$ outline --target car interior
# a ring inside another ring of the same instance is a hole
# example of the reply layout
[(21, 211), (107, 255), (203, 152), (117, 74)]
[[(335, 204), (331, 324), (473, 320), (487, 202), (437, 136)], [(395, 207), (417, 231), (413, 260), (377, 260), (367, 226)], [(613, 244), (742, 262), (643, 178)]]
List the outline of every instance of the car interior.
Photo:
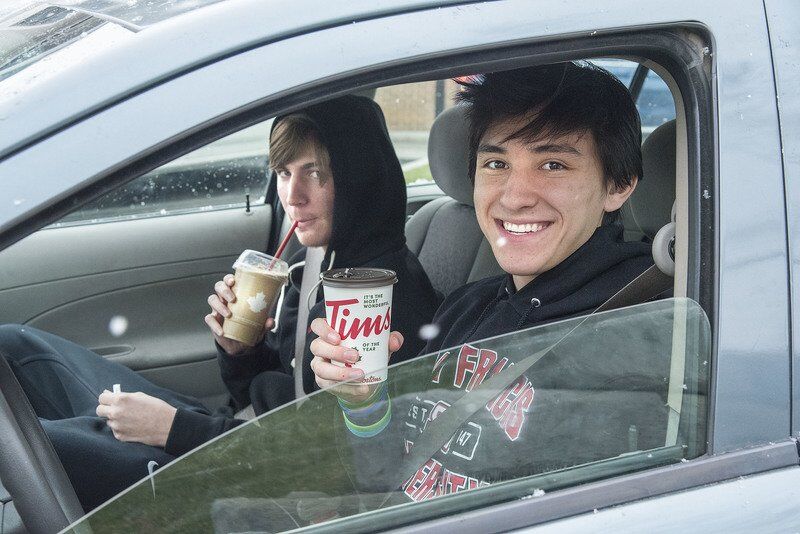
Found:
[[(203, 320), (213, 283), (231, 270), (231, 264), (243, 249), (272, 250), (289, 225), (268, 182), (266, 137), (270, 121), (265, 121), (176, 159), (102, 198), (120, 197), (105, 207), (83, 207), (72, 215), (33, 234), (0, 253), (0, 323), (20, 323), (58, 334), (134, 369), (154, 383), (198, 398), (211, 408), (224, 405), (229, 400), (218, 371), (215, 349)], [(442, 108), (429, 127), (424, 155), (431, 176), (426, 182), (408, 185), (409, 215), (406, 226), (407, 246), (419, 258), (434, 287), (444, 295), (465, 284), (502, 273), (476, 221), (468, 172), (465, 114), (458, 105)], [(627, 240), (655, 243), (654, 255), (660, 268), (674, 270), (674, 297), (686, 295), (687, 263), (688, 207), (686, 184), (686, 135), (680, 94), (668, 73), (654, 64), (627, 61), (628, 83), (635, 97), (640, 95), (644, 78), (655, 79), (674, 100), (675, 109), (647, 131), (643, 146), (644, 178), (621, 212)], [(4, 505), (3, 532), (25, 532), (8, 491), (0, 486), (0, 500)], [(179, 188), (191, 193), (175, 204), (159, 208), (157, 197)], [(236, 183), (236, 191), (225, 181), (233, 175), (247, 176)], [(286, 251), (287, 258), (299, 246), (295, 240)]]

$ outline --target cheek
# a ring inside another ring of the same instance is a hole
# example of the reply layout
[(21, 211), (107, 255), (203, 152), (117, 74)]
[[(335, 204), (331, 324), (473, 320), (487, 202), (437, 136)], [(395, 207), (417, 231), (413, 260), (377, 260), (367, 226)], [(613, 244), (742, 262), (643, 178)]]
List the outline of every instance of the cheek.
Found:
[(277, 195), (278, 193), (280, 203), (285, 207), (286, 205), (286, 201), (287, 189), (285, 185), (281, 185), (280, 181), (277, 186)]

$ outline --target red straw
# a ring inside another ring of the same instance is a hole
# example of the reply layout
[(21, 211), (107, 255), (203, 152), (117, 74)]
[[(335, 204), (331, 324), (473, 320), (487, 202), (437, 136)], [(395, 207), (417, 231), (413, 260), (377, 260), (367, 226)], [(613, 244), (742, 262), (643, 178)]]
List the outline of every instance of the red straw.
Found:
[(297, 227), (299, 222), (296, 219), (292, 224), (292, 225), (283, 239), (276, 252), (274, 258), (268, 267), (268, 270), (271, 270), (274, 264), (280, 257)]

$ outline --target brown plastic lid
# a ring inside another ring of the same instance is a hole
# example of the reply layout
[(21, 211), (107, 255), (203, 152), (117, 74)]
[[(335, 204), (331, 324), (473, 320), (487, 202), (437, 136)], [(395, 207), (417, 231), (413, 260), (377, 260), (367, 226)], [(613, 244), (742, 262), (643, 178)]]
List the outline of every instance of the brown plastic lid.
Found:
[(369, 268), (338, 268), (321, 273), (320, 275), (324, 286), (335, 287), (362, 288), (370, 288), (381, 287), (397, 283), (397, 276), (395, 272), (387, 269)]

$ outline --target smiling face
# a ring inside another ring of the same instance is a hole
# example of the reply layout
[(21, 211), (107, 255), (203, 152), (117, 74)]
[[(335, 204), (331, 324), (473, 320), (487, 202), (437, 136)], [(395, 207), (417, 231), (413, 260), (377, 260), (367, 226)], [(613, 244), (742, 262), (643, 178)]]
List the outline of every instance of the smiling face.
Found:
[(332, 174), (328, 164), (329, 158), (323, 157), (325, 149), (317, 142), (310, 140), (294, 159), (274, 168), (277, 175), (277, 190), (280, 201), (286, 212), (293, 221), (298, 221), (298, 226), (295, 232), (301, 244), (305, 246), (324, 247), (330, 242), (333, 224), (334, 186)]
[(635, 188), (636, 179), (631, 186), (619, 191), (607, 184), (591, 133), (546, 139), (530, 143), (523, 139), (506, 139), (523, 125), (523, 121), (497, 123), (488, 129), (479, 142), (476, 161), (474, 203), (479, 224), (502, 268), (512, 275), (517, 289), (559, 264), (587, 241), (602, 222), (604, 213), (618, 210)]

